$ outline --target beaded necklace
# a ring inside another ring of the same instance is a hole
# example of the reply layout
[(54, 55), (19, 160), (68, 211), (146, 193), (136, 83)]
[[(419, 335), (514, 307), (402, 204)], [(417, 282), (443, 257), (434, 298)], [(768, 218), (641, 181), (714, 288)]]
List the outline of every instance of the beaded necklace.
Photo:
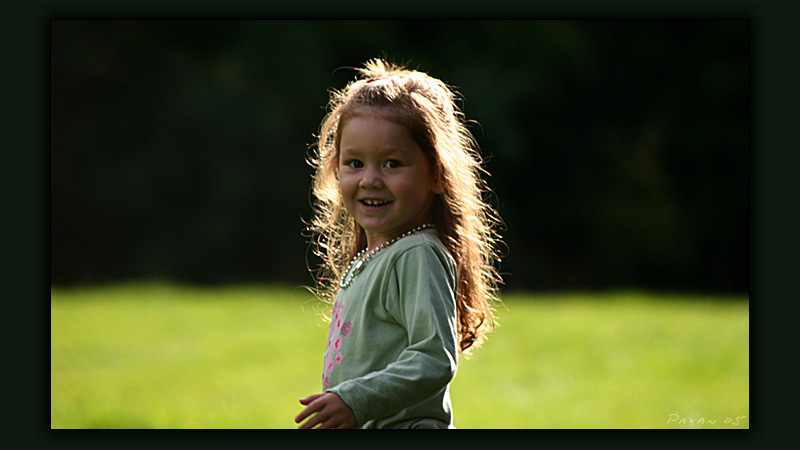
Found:
[(396, 237), (382, 244), (364, 256), (368, 249), (366, 248), (358, 253), (350, 263), (339, 284), (342, 289), (347, 288), (354, 280), (361, 271), (366, 263), (382, 250), (397, 241), (416, 232), (429, 228), (435, 228), (435, 225), (431, 224), (423, 224)]

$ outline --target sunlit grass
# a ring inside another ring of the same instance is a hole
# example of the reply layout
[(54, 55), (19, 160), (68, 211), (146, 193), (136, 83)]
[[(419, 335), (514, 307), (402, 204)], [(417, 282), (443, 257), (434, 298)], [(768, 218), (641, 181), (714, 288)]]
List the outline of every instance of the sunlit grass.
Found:
[[(56, 428), (294, 428), (293, 417), (302, 409), (296, 399), (320, 390), (321, 355), (327, 328), (318, 314), (326, 309), (305, 290), (263, 286), (214, 288), (194, 288), (165, 285), (120, 286), (51, 291), (51, 427)], [(734, 301), (630, 293), (549, 296), (539, 295), (509, 295), (498, 309), (501, 326), (471, 359), (461, 359), (458, 374), (451, 388), (456, 426), (462, 428), (674, 428), (691, 425), (667, 421), (671, 414), (694, 419), (718, 419), (714, 427), (732, 427), (723, 420), (749, 415), (749, 306), (745, 298)], [(750, 426), (746, 418), (737, 427)]]
[(459, 425), (468, 428), (671, 428), (681, 424), (667, 423), (671, 413), (693, 418), (718, 418), (720, 427), (726, 417), (749, 416), (749, 308), (747, 302), (712, 301), (707, 298), (675, 298), (638, 294), (509, 297), (505, 299), (506, 308), (499, 308), (502, 326), (472, 358), (462, 362), (452, 389)]

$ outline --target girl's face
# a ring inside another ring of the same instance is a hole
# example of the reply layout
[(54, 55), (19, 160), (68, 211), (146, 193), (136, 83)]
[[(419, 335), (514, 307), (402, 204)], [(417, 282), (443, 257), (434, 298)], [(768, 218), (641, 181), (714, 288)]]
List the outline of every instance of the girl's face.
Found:
[(413, 228), (431, 220), (431, 207), (435, 194), (441, 193), (441, 186), (435, 179), (431, 163), (414, 140), (406, 127), (388, 119), (376, 111), (372, 114), (356, 115), (346, 120), (341, 129), (339, 148), (339, 183), (345, 206), (365, 231), (369, 248), (377, 246)]

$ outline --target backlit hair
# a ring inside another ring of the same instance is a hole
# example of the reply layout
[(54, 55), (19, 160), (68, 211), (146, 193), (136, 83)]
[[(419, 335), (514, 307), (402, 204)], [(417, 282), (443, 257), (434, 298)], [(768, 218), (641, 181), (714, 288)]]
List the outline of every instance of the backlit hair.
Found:
[(433, 222), (440, 238), (456, 262), (458, 283), (456, 297), (459, 347), (462, 352), (480, 345), (486, 332), (493, 330), (495, 323), (492, 305), (498, 299), (497, 288), (500, 278), (494, 265), (498, 235), (496, 229), (500, 222), (499, 216), (482, 197), (489, 190), (480, 175), (482, 160), (475, 141), (465, 125), (462, 112), (457, 108), (453, 91), (441, 81), (422, 72), (409, 70), (374, 58), (358, 71), (361, 77), (351, 82), (341, 91), (332, 90), (327, 114), (322, 121), (316, 143), (309, 152), (308, 162), (316, 171), (313, 177), (312, 192), (315, 197), (314, 216), (309, 228), (312, 233), (315, 254), (323, 260), (317, 278), (318, 286), (317, 293), (328, 300), (335, 297), (340, 279), (350, 260), (367, 245), (365, 233), (344, 206), (339, 186), (338, 170), (340, 131), (348, 118), (360, 113), (380, 111), (381, 115), (407, 127), (416, 142), (430, 161), (443, 186), (443, 192), (435, 197), (432, 207)]

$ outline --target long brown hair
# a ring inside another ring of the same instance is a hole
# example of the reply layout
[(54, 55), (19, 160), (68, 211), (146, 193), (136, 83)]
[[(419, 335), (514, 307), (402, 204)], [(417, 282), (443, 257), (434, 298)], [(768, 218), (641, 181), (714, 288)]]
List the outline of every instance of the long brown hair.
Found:
[(338, 183), (338, 170), (340, 130), (346, 120), (364, 108), (380, 108), (381, 113), (407, 127), (425, 155), (429, 158), (444, 188), (442, 193), (436, 196), (432, 208), (432, 215), (439, 237), (456, 262), (458, 283), (456, 298), (460, 351), (479, 346), (486, 332), (494, 329), (493, 303), (499, 300), (497, 287), (501, 280), (494, 265), (500, 218), (483, 197), (489, 190), (480, 175), (484, 170), (476, 142), (466, 127), (463, 114), (457, 107), (453, 91), (441, 81), (422, 72), (405, 69), (380, 59), (367, 61), (363, 69), (357, 69), (361, 77), (351, 82), (342, 91), (332, 90), (327, 113), (321, 124), (316, 144), (310, 148), (308, 163), (317, 170), (313, 177), (312, 192), (315, 197), (314, 216), (309, 228), (312, 233), (315, 253), (323, 260), (317, 278), (319, 295), (327, 299), (333, 298), (338, 288), (338, 282), (348, 263), (367, 244), (364, 231), (344, 207)]

